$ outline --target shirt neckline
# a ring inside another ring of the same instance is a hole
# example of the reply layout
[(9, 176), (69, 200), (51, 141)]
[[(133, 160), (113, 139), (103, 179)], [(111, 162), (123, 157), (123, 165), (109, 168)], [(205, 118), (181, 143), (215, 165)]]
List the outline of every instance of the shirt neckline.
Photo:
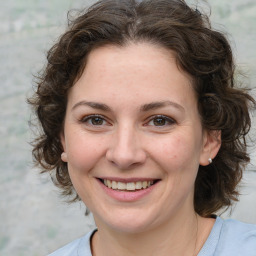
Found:
[[(209, 235), (207, 239), (197, 256), (212, 255), (213, 255), (217, 246), (219, 240), (221, 229), (222, 229), (223, 221), (220, 217), (216, 216), (213, 216), (217, 219), (216, 220)], [(97, 231), (97, 228), (96, 228), (85, 235), (81, 240), (78, 247), (78, 256), (92, 256), (91, 247), (91, 240), (93, 236)]]
[(216, 220), (208, 237), (206, 241), (203, 246), (199, 252), (197, 256), (214, 255), (215, 250), (216, 250), (220, 235), (223, 224), (223, 220), (219, 217), (217, 215)]

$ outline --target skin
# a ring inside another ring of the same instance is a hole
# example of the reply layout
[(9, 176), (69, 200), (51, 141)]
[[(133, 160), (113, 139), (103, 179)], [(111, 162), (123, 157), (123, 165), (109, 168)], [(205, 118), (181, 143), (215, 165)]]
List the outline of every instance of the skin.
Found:
[[(94, 256), (109, 255), (191, 255), (198, 252), (207, 238), (214, 223), (213, 219), (201, 218), (195, 213), (193, 203), (194, 185), (199, 165), (207, 165), (209, 157), (214, 158), (220, 148), (220, 139), (208, 132), (202, 129), (200, 118), (197, 107), (197, 100), (190, 77), (177, 67), (175, 58), (173, 53), (161, 47), (147, 43), (131, 43), (123, 47), (111, 46), (105, 46), (92, 51), (89, 55), (85, 69), (82, 75), (69, 92), (68, 101), (63, 133), (61, 139), (64, 150), (62, 160), (68, 163), (69, 173), (73, 184), (80, 197), (93, 214), (98, 230), (92, 240), (92, 250)], [(98, 179), (103, 177), (156, 179), (160, 180), (147, 195), (137, 200), (130, 202), (118, 201), (105, 193)]]

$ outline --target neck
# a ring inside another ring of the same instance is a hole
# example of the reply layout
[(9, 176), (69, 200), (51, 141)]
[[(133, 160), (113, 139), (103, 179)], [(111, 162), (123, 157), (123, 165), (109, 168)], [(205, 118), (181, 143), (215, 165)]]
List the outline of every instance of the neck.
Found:
[(214, 221), (200, 217), (196, 213), (189, 216), (174, 218), (167, 223), (163, 223), (163, 225), (156, 228), (137, 233), (130, 233), (118, 231), (104, 226), (105, 225), (98, 226), (99, 229), (93, 238), (92, 244), (93, 252), (93, 256), (120, 256), (118, 255), (127, 256), (147, 256), (153, 255), (164, 256), (169, 255), (176, 256), (180, 255), (187, 256), (197, 255), (207, 238), (214, 223)]

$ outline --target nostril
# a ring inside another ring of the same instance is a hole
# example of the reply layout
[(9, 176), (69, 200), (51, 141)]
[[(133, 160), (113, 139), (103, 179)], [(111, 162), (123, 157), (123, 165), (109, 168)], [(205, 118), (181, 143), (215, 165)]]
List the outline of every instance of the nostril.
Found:
[(106, 159), (112, 164), (116, 166), (121, 169), (130, 169), (138, 166), (144, 163), (147, 157), (146, 156), (145, 152), (140, 152), (143, 150), (134, 150), (129, 152), (126, 150), (119, 149), (113, 150), (109, 150), (106, 155)]

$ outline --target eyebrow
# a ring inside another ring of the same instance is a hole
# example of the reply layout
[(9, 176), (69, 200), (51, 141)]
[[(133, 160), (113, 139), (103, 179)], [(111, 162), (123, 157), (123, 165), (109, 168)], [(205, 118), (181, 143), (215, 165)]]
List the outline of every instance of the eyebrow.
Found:
[(142, 112), (146, 112), (152, 110), (153, 110), (167, 106), (171, 106), (178, 109), (179, 110), (184, 112), (185, 110), (182, 106), (175, 102), (171, 101), (161, 101), (159, 102), (154, 102), (141, 106), (140, 111)]
[(78, 107), (81, 106), (88, 106), (94, 109), (96, 109), (109, 112), (111, 111), (110, 106), (109, 108), (106, 104), (94, 102), (82, 101), (81, 101), (77, 103), (72, 107), (72, 111), (73, 110)]
[[(140, 112), (146, 112), (151, 110), (155, 110), (163, 107), (170, 106), (171, 106), (178, 109), (179, 110), (184, 112), (185, 111), (183, 107), (177, 103), (176, 103), (172, 101), (161, 101), (157, 102), (152, 102), (148, 104), (145, 104), (140, 107)], [(80, 101), (73, 106), (72, 109), (73, 110), (80, 106), (88, 106), (94, 109), (102, 110), (103, 111), (110, 112), (112, 111), (110, 107), (105, 104), (96, 102)]]

